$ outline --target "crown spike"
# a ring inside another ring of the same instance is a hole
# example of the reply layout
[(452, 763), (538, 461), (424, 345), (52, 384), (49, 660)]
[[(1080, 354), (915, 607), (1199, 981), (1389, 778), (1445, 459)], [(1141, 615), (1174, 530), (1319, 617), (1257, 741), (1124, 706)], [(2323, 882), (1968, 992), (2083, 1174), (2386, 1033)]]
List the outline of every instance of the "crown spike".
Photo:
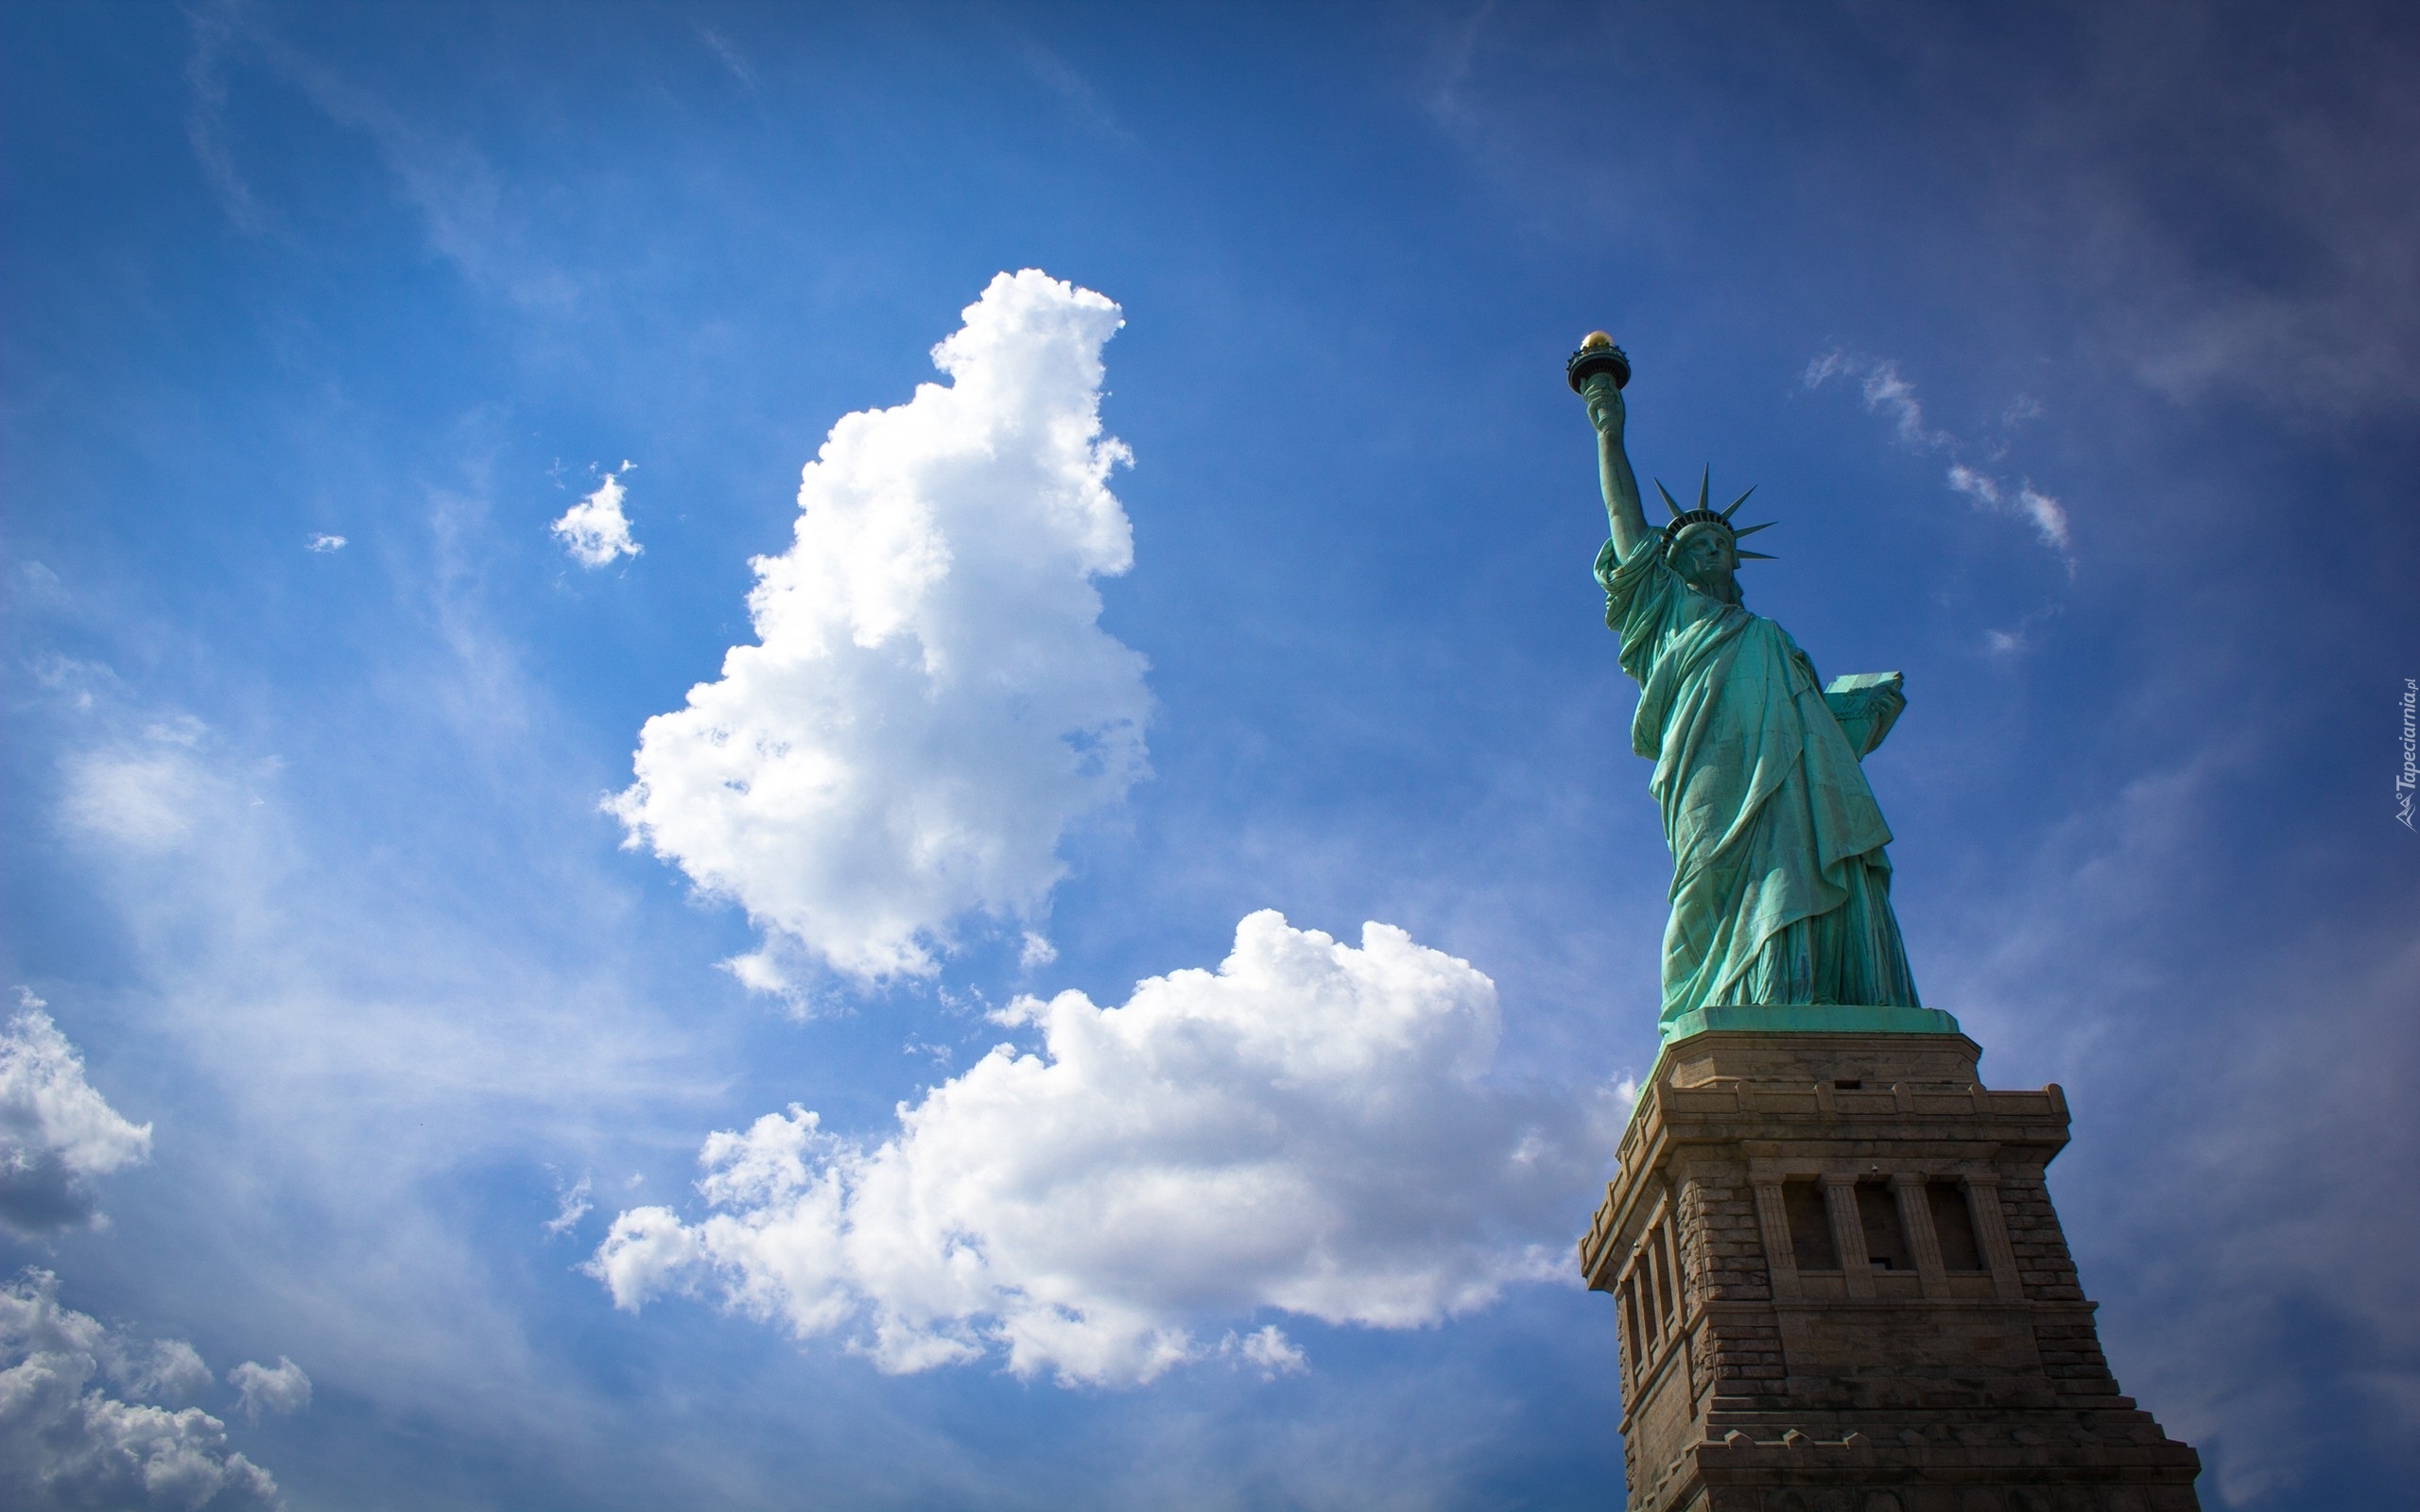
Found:
[(1708, 511), (1710, 484), (1710, 463), (1702, 474), (1701, 488), (1696, 506), (1698, 511)]
[(1776, 522), (1767, 522), (1761, 524), (1737, 528), (1733, 531), (1734, 541), (1746, 536), (1772, 527)]
[(1778, 558), (1768, 554), (1754, 551), (1738, 550), (1735, 548), (1734, 555), (1737, 558), (1745, 559), (1763, 559), (1770, 560)]
[(1654, 480), (1655, 486), (1662, 496), (1672, 519), (1678, 520), (1684, 511), (1659, 478)]
[(1723, 519), (1727, 522), (1739, 507), (1755, 490), (1756, 487), (1753, 486), (1720, 512)]

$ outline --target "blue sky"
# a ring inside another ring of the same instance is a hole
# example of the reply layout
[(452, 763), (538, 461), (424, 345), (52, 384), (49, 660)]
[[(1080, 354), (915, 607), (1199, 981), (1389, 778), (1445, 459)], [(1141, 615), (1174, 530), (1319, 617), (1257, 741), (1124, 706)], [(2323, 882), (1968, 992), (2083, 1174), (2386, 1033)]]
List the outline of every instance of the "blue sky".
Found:
[(9, 6), (5, 57), (6, 982), (26, 1005), (9, 1032), (5, 1336), (65, 1383), (43, 1412), (119, 1400), (182, 1446), (177, 1505), (335, 1507), (1564, 1507), (1618, 1497), (1613, 1310), (1567, 1274), (1632, 1079), (1649, 1064), (1668, 862), (1589, 562), (1603, 534), (1590, 433), (1559, 365), (1599, 325), (1633, 353), (1631, 448), (1643, 474), (1738, 491), (1779, 524), (1743, 586), (1830, 674), (1904, 669), (1911, 707), (1872, 763), (1917, 985), (1982, 1042), (1993, 1085), (2067, 1087), (2077, 1129), (2052, 1182), (2120, 1382), (2204, 1453), (2210, 1506), (2383, 1505), (2420, 1472), (2420, 1306), (2415, 1306), (2420, 843), (2394, 816), (2404, 690), (2420, 670), (2415, 28), (2387, 7), (1364, 7), (194, 6)]

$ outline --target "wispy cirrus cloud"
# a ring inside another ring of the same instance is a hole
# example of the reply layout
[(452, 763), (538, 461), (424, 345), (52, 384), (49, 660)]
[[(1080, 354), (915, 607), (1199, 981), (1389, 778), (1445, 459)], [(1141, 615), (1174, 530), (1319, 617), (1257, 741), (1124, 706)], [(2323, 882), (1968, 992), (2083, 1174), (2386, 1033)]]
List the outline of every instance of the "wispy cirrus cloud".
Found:
[[(440, 567), (450, 606), (388, 641), (381, 696), (408, 708), (392, 730), (348, 725), (365, 711), (319, 708), (280, 733), (296, 766), (347, 774), (343, 803), (317, 809), (289, 784), (292, 767), (190, 717), (142, 703), (103, 665), (52, 659), (42, 685), (57, 777), (45, 794), (63, 850), (127, 943), (102, 993), (164, 1127), (173, 1115), (182, 1132), (140, 1210), (111, 1201), (114, 1243), (163, 1258), (222, 1331), (262, 1332), (350, 1398), (434, 1408), (469, 1433), (562, 1434), (562, 1396), (493, 1284), (482, 1281), (472, 1241), (428, 1197), (468, 1161), (535, 1165), (566, 1156), (653, 1099), (698, 1100), (701, 1077), (671, 1068), (702, 1027), (692, 1011), (678, 1035), (660, 1027), (616, 967), (594, 967), (627, 900), (597, 875), (558, 862), (595, 846), (593, 793), (605, 772), (565, 789), (551, 742), (541, 760), (524, 737), (547, 713), (546, 693), (483, 663), (510, 661), (487, 644), (475, 588)], [(264, 1414), (299, 1400), (302, 1377), (271, 1353), (230, 1383)], [(433, 855), (363, 866), (359, 826), (401, 822), (433, 842)], [(491, 869), (498, 843), (527, 863), (493, 869), (544, 880), (481, 887), (475, 919), (453, 907), (460, 879)], [(432, 757), (461, 762), (440, 785), (487, 789), (462, 821), (411, 767)], [(476, 556), (496, 544), (478, 523), (443, 503), (447, 546)], [(551, 811), (570, 832), (522, 850), (510, 832)]]
[[(1837, 349), (1811, 359), (1800, 378), (1803, 387), (1812, 391), (1837, 380), (1858, 384), (1865, 409), (1889, 421), (1899, 444), (1912, 451), (1944, 454), (1948, 457), (1945, 477), (1950, 488), (1985, 510), (2020, 517), (2031, 524), (2043, 544), (2058, 554), (2071, 575), (2075, 569), (2072, 534), (2065, 505), (2024, 478), (2013, 484), (1962, 459), (1979, 450), (1949, 430), (1930, 423), (1913, 383), (1905, 377), (1894, 360), (1858, 355)], [(2010, 427), (2042, 413), (2038, 402), (2021, 396), (2004, 411), (2003, 424)]]
[(560, 1192), (557, 1215), (542, 1224), (542, 1228), (549, 1237), (559, 1237), (573, 1230), (593, 1210), (593, 1176), (584, 1172), (575, 1183)]
[(259, 235), (268, 228), (268, 215), (237, 169), (227, 132), (228, 88), (224, 71), (226, 55), (235, 33), (227, 10), (203, 9), (189, 12), (193, 40), (185, 69), (189, 95), (184, 125), (188, 145), (210, 190), (231, 224), (245, 234)]
[(2060, 551), (2072, 563), (2071, 552), (2072, 541), (2066, 510), (2059, 501), (2036, 490), (2029, 480), (2022, 481), (2012, 490), (2003, 480), (1962, 463), (1952, 463), (1947, 473), (1950, 486), (1990, 510), (2016, 514), (2032, 524), (2044, 543)]
[(722, 32), (700, 22), (693, 21), (693, 28), (700, 41), (734, 78), (744, 94), (752, 96), (757, 93), (758, 85), (754, 69), (740, 49)]
[[(2057, 1166), (2063, 1219), (2102, 1308), (2102, 1339), (2129, 1386), (2204, 1453), (2205, 1483), (2237, 1505), (2284, 1503), (2351, 1443), (2381, 1467), (2420, 1463), (2420, 1328), (2403, 1259), (2420, 1243), (2420, 1205), (2381, 1195), (2370, 1171), (2405, 1169), (2420, 1157), (2420, 1121), (2399, 1091), (2420, 1074), (2420, 949), (2408, 925), (2408, 897), (2363, 866), (2361, 838), (2341, 833), (2287, 875), (2243, 865), (2243, 835), (2217, 816), (2258, 804), (2275, 778), (2276, 727), (2255, 724), (2209, 732), (2069, 810), (1988, 885), (1942, 902), (1929, 979), (1952, 984), (1960, 1017), (1998, 1063), (2063, 1083), (2077, 1112), (2079, 1138)], [(2295, 912), (2311, 896), (2329, 900), (2322, 916)], [(2213, 922), (2231, 916), (2260, 920), (2236, 932)], [(2335, 1153), (2357, 1146), (2367, 1160), (2347, 1163)]]
[(261, 233), (275, 218), (243, 177), (227, 124), (232, 75), (240, 62), (259, 63), (302, 93), (331, 124), (359, 134), (372, 145), (401, 199), (414, 211), (429, 245), (477, 286), (531, 310), (564, 310), (576, 303), (579, 285), (571, 275), (533, 250), (497, 168), (469, 137), (416, 117), (285, 39), (268, 16), (248, 6), (223, 3), (198, 7), (190, 14), (192, 39), (187, 66), (187, 139), (197, 163), (230, 221), (248, 233)]
[(1135, 134), (1122, 124), (1101, 91), (1064, 57), (1030, 36), (1003, 25), (1001, 28), (1007, 37), (1011, 52), (1030, 77), (1061, 101), (1070, 115), (1094, 135), (1118, 143), (1132, 144)]

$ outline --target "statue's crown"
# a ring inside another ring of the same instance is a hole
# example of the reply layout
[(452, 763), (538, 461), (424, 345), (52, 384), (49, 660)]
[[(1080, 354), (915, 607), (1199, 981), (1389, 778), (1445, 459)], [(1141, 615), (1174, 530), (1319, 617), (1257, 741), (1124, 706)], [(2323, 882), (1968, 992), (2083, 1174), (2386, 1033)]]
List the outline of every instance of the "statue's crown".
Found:
[(1672, 517), (1661, 533), (1668, 552), (1686, 529), (1699, 524), (1710, 524), (1720, 529), (1733, 544), (1735, 556), (1742, 559), (1774, 559), (1766, 554), (1737, 549), (1737, 542), (1739, 538), (1770, 527), (1772, 522), (1737, 528), (1730, 524), (1731, 517), (1754, 490), (1754, 486), (1720, 512), (1709, 507), (1710, 467), (1702, 476), (1701, 488), (1696, 506), (1685, 511), (1658, 478), (1655, 485)]

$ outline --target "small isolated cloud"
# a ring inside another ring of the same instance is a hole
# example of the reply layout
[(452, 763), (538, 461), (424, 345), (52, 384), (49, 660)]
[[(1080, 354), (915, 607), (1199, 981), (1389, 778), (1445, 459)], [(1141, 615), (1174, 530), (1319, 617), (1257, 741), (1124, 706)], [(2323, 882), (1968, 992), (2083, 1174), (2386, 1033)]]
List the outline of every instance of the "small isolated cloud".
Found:
[(710, 1211), (694, 1225), (663, 1206), (621, 1212), (589, 1267), (625, 1309), (669, 1292), (702, 1293), (803, 1338), (838, 1333), (884, 1371), (910, 1372), (1001, 1353), (1018, 1376), (1048, 1371), (1063, 1383), (1139, 1384), (1182, 1363), (1228, 1352), (1274, 1374), (1303, 1363), (1273, 1325), (1225, 1346), (1197, 1343), (1194, 1328), (1275, 1309), (1336, 1324), (1411, 1328), (1490, 1304), (1506, 1284), (1567, 1273), (1574, 1194), (1587, 1193), (1611, 1142), (1610, 1101), (1523, 1096), (1489, 1082), (1499, 1030), (1495, 988), (1485, 975), (1385, 924), (1366, 924), (1357, 949), (1264, 911), (1242, 919), (1226, 961), (1140, 982), (1125, 1005), (1102, 1009), (1079, 991), (1020, 1003), (1009, 1018), (1042, 1029), (1039, 1055), (1003, 1047), (899, 1112), (899, 1129), (876, 1144), (837, 1139), (798, 1106), (705, 1142), (699, 1191)]
[[(2072, 574), (2075, 566), (2068, 520), (2062, 503), (2025, 481), (2014, 486), (1960, 459), (1968, 448), (1951, 432), (1929, 425), (1914, 386), (1900, 373), (1894, 362), (1834, 351), (1812, 359), (1801, 376), (1804, 387), (1815, 389), (1836, 379), (1860, 380), (1864, 407), (1892, 421), (1898, 440), (1912, 451), (1946, 453), (1951, 457), (1945, 475), (1949, 486), (1982, 508), (2023, 518), (2032, 524), (2044, 545), (2057, 553)], [(2002, 414), (2002, 429), (2010, 430), (2043, 414), (2041, 404), (2028, 396), (2019, 396)]]
[(257, 1422), (262, 1416), (289, 1416), (308, 1408), (313, 1391), (306, 1374), (288, 1358), (281, 1355), (274, 1368), (248, 1360), (229, 1371), (227, 1381), (240, 1393), (240, 1406), (248, 1420)]
[(627, 490), (621, 479), (635, 464), (626, 460), (618, 469), (604, 474), (597, 488), (551, 524), (551, 532), (562, 541), (568, 554), (584, 568), (601, 568), (621, 557), (640, 555), (643, 548), (631, 538), (630, 523), (622, 510)]
[(95, 1177), (148, 1159), (152, 1128), (124, 1120), (85, 1079), (82, 1058), (43, 1010), (45, 1004), (20, 987), (20, 1006), (0, 1037), (0, 1228), (26, 1235), (50, 1234), (95, 1221), (99, 1214), (91, 1183)]
[(2035, 490), (2029, 481), (2020, 485), (2015, 503), (2020, 513), (2034, 525), (2042, 541), (2066, 556), (2071, 544), (2067, 517), (2064, 507), (2058, 500)]
[(794, 541), (783, 555), (757, 558), (750, 607), (758, 643), (730, 648), (719, 679), (692, 687), (683, 709), (648, 719), (640, 734), (633, 785), (609, 801), (636, 844), (679, 866), (704, 893), (737, 901), (767, 934), (763, 947), (728, 964), (752, 989), (796, 991), (800, 964), (818, 963), (862, 981), (930, 973), (962, 915), (1030, 922), (1064, 872), (1060, 839), (1080, 816), (1118, 801), (1145, 772), (1146, 662), (1100, 628), (1097, 580), (1132, 565), (1131, 524), (1106, 479), (1130, 454), (1100, 428), (1101, 348), (1121, 322), (1115, 303), (1032, 270), (997, 276), (932, 358), (954, 383), (921, 385), (908, 404), (844, 416), (803, 475)]
[[(112, 1369), (112, 1362), (143, 1354), (90, 1316), (59, 1304), (57, 1277), (44, 1270), (29, 1270), (0, 1289), (0, 1505), (35, 1511), (104, 1507), (130, 1512), (237, 1512), (279, 1506), (277, 1487), (269, 1474), (228, 1448), (224, 1423), (195, 1406), (176, 1410), (112, 1397), (93, 1383), (102, 1376), (139, 1399), (153, 1383)], [(192, 1388), (182, 1363), (200, 1364), (189, 1347), (178, 1346), (165, 1385), (181, 1391)]]
[(562, 1193), (557, 1214), (541, 1226), (549, 1236), (561, 1236), (575, 1228), (593, 1209), (591, 1175), (583, 1174), (575, 1184)]
[(306, 538), (305, 545), (307, 550), (315, 553), (327, 554), (339, 551), (347, 545), (347, 538), (341, 535), (323, 533), (314, 533)]
[(1221, 1355), (1258, 1368), (1264, 1380), (1272, 1380), (1280, 1375), (1301, 1373), (1308, 1368), (1306, 1356), (1273, 1324), (1240, 1336), (1231, 1331), (1221, 1340), (1218, 1352)]

